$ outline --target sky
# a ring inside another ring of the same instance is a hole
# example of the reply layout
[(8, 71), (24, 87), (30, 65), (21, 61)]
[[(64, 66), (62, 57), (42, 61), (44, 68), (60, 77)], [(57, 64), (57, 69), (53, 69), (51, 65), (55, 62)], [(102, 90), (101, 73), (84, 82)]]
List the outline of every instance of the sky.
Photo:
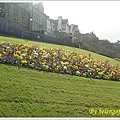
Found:
[(116, 41), (120, 40), (120, 1), (40, 1), (38, 2), (43, 2), (44, 9), (44, 13), (50, 17), (52, 19), (56, 19), (59, 17), (57, 16), (62, 16), (63, 19), (68, 19), (69, 24), (75, 24), (79, 26), (79, 29), (81, 33), (87, 33), (94, 32), (99, 39), (106, 39), (110, 41), (111, 42), (118, 42)]

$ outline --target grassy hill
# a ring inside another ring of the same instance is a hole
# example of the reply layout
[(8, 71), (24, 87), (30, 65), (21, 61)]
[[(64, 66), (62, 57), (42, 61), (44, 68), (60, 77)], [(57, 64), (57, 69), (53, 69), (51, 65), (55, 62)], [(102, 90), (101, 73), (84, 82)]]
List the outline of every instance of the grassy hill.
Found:
[[(70, 75), (53, 73), (47, 72), (41, 72), (36, 70), (32, 70), (27, 68), (19, 68), (15, 66), (0, 64), (0, 117), (120, 117), (120, 112), (119, 108), (120, 104), (120, 96), (119, 98), (120, 90), (120, 82), (102, 80), (79, 77)], [(21, 43), (25, 43), (39, 46), (43, 46), (56, 47), (72, 50), (77, 52), (85, 54), (89, 54), (91, 52), (80, 49), (63, 46), (43, 43), (34, 42), (30, 41), (12, 38), (4, 37), (0, 37), (0, 41), (7, 41)], [(93, 53), (91, 53), (93, 57), (104, 61), (109, 60), (110, 63), (115, 65), (120, 63), (110, 58), (109, 58)]]

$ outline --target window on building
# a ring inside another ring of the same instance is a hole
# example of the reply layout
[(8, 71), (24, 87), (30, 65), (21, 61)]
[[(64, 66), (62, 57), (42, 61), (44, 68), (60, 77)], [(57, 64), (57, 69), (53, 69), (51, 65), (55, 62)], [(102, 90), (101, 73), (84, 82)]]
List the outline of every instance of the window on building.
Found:
[(62, 24), (63, 27), (66, 27), (66, 24)]
[(62, 28), (62, 31), (66, 31), (66, 28)]
[(5, 10), (4, 7), (5, 9), (4, 3), (0, 3), (0, 15), (1, 17), (5, 17)]
[(19, 11), (17, 7), (14, 7), (13, 10), (13, 19), (17, 20), (18, 19)]
[(26, 19), (26, 15), (24, 11), (22, 11), (22, 23), (25, 23)]
[(35, 30), (35, 26), (33, 24), (33, 30)]
[(40, 29), (43, 29), (43, 24), (40, 24)]
[(7, 4), (6, 9), (6, 15), (9, 16), (10, 4)]

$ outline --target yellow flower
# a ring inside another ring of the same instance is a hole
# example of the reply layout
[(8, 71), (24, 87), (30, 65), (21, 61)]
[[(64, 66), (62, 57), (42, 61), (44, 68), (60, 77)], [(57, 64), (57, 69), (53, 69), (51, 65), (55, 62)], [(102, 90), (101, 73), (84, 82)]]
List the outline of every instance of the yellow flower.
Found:
[(22, 56), (18, 56), (20, 57), (18, 58), (22, 60), (24, 58)]
[(103, 70), (102, 72), (98, 72), (99, 75), (102, 76), (104, 72)]
[(34, 63), (31, 63), (29, 66), (33, 67), (34, 65)]
[(2, 54), (0, 54), (0, 59), (2, 56)]
[(109, 74), (109, 77), (112, 77), (112, 74)]
[(20, 51), (15, 52), (20, 55)]
[(47, 65), (43, 65), (43, 68), (48, 69), (50, 67)]
[(15, 57), (19, 58), (19, 55), (18, 54), (14, 54), (14, 58)]
[(0, 44), (3, 44), (5, 42), (1, 41), (0, 40)]
[(49, 67), (50, 66), (46, 65), (45, 68), (48, 69)]
[(62, 57), (62, 61), (65, 61), (67, 59), (64, 57)]
[(116, 73), (112, 71), (111, 74), (112, 75)]
[(78, 66), (74, 66), (73, 65), (74, 69), (78, 69)]
[(24, 44), (25, 48), (26, 47), (30, 46), (28, 44)]
[(32, 56), (29, 56), (30, 59), (32, 59)]
[(59, 66), (55, 67), (58, 69), (61, 67)]
[(28, 62), (25, 60), (20, 61), (24, 64)]
[(97, 68), (95, 69), (98, 71), (101, 69)]

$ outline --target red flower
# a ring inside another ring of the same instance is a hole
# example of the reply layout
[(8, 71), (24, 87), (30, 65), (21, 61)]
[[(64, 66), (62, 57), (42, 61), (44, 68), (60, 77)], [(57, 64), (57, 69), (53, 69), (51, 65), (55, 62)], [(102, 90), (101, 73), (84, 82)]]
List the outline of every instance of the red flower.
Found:
[(27, 57), (26, 60), (30, 60), (31, 59)]
[(71, 67), (68, 68), (69, 71), (73, 71)]
[(82, 72), (84, 70), (80, 69), (79, 72)]

